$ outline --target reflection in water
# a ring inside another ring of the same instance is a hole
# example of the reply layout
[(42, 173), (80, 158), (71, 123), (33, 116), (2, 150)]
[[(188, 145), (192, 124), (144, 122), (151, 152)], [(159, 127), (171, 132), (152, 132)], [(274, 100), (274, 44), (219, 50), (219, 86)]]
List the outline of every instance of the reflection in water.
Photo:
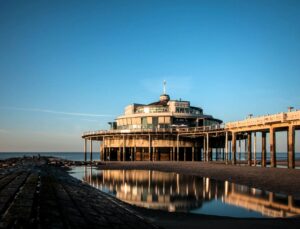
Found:
[[(300, 207), (299, 202), (295, 201), (292, 196), (285, 196), (249, 187), (228, 182), (220, 182), (207, 178), (155, 171), (125, 170), (97, 170), (85, 167), (83, 180), (95, 187), (99, 189), (114, 195), (121, 200), (134, 205), (147, 208), (171, 211), (190, 212), (207, 214), (224, 215), (239, 217), (260, 217), (264, 216), (271, 217), (288, 217), (300, 214)], [(212, 211), (205, 210), (209, 208), (214, 210)], [(228, 211), (233, 212), (228, 215)]]

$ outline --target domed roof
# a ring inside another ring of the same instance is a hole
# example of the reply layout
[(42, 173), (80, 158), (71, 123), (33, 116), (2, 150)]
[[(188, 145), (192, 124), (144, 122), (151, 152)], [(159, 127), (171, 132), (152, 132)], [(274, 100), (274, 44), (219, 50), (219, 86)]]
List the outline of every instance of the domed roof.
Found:
[(149, 105), (157, 105), (166, 106), (169, 100), (170, 100), (170, 96), (166, 94), (162, 94), (160, 97), (160, 100), (159, 101), (148, 104)]

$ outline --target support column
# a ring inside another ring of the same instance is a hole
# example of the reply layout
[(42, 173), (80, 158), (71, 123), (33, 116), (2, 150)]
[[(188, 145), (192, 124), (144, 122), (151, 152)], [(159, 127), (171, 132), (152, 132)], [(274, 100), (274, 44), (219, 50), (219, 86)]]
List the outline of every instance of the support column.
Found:
[(121, 161), (121, 152), (122, 148), (120, 146), (117, 153), (117, 161)]
[(273, 127), (271, 127), (270, 130), (269, 138), (270, 146), (270, 155), (271, 163), (271, 167), (276, 167), (277, 162), (276, 161), (276, 133)]
[(261, 163), (262, 167), (266, 167), (266, 132), (262, 132), (262, 148)]
[(186, 161), (186, 147), (184, 147), (184, 161)]
[(144, 155), (145, 149), (146, 148), (142, 147), (141, 152), (141, 161), (145, 160), (144, 159)]
[(100, 162), (102, 159), (102, 156), (101, 158), (102, 154), (101, 149), (102, 143), (100, 141), (99, 148), (99, 158)]
[(137, 153), (137, 147), (135, 145), (134, 150), (133, 160), (136, 161)]
[(177, 161), (179, 161), (179, 133), (177, 136)]
[(295, 168), (295, 130), (294, 126), (290, 125), (288, 128), (288, 168)]
[(106, 161), (106, 148), (104, 146), (103, 155), (103, 161)]
[(93, 156), (92, 155), (92, 139), (90, 139), (90, 161), (92, 162), (93, 157), (92, 159)]
[(206, 139), (207, 137), (206, 144), (206, 161), (208, 162), (210, 158), (210, 154), (209, 156), (210, 152), (209, 141), (209, 134), (207, 133)]
[(236, 133), (234, 132), (232, 132), (232, 164), (234, 164), (235, 166), (236, 162)]
[(148, 141), (149, 145), (148, 148), (149, 146), (148, 150), (149, 154), (148, 152), (149, 157), (149, 161), (153, 160), (152, 159), (151, 154), (151, 136), (149, 133), (149, 143)]
[(193, 145), (192, 150), (192, 160), (193, 162), (195, 160), (194, 156), (195, 158), (195, 147)]
[(254, 132), (254, 145), (253, 146), (254, 150), (253, 148), (254, 153), (253, 158), (254, 156), (254, 165), (255, 167), (257, 163), (256, 160), (256, 132)]
[(228, 163), (228, 132), (226, 132), (225, 135), (225, 159), (227, 165)]
[(173, 159), (172, 157), (173, 161), (176, 161), (176, 154), (175, 156), (176, 152), (176, 147), (174, 145), (173, 150)]
[(87, 157), (87, 141), (85, 137), (84, 142), (84, 160), (86, 163)]
[(134, 151), (133, 160), (136, 161), (137, 153), (137, 145), (136, 147), (137, 136), (135, 136), (134, 141)]
[(241, 163), (241, 136), (239, 136), (239, 141), (238, 139), (239, 145), (239, 163)]
[(111, 147), (109, 147), (108, 156), (108, 161), (111, 161)]
[(206, 161), (206, 138), (207, 137), (203, 136), (203, 152), (202, 161)]
[(122, 161), (125, 161), (126, 157), (126, 146), (125, 139), (125, 135), (123, 135), (123, 148), (122, 157)]
[(248, 131), (247, 138), (247, 149), (248, 153), (247, 151), (248, 155), (248, 165), (251, 166), (252, 164), (252, 143), (251, 134), (253, 133), (249, 132)]

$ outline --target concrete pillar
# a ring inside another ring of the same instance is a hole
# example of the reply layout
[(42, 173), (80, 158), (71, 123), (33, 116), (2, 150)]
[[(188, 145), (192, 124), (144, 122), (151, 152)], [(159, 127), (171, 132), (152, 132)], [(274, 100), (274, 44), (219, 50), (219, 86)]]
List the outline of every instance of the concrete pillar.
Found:
[(256, 132), (254, 132), (254, 141), (253, 150), (254, 156), (253, 154), (254, 160), (254, 165), (255, 167), (257, 163), (256, 160)]
[(102, 159), (104, 161), (106, 161), (106, 148), (104, 146), (103, 150), (103, 154)]
[(193, 145), (192, 150), (192, 161), (196, 160), (195, 159), (195, 147)]
[(184, 147), (184, 161), (186, 161), (186, 147)]
[(274, 129), (274, 128), (271, 127), (270, 130), (269, 138), (270, 146), (270, 155), (271, 163), (271, 167), (276, 167), (276, 139), (276, 133)]
[(203, 136), (203, 154), (202, 161), (206, 161), (206, 138), (207, 137)]
[(151, 150), (151, 136), (149, 133), (149, 138), (148, 142), (149, 146), (148, 145), (149, 149), (148, 148), (149, 155), (149, 161), (153, 160), (152, 159)]
[(179, 133), (177, 136), (177, 161), (179, 161)]
[(91, 163), (93, 159), (92, 152), (92, 139), (90, 139), (90, 159)]
[(294, 126), (290, 125), (288, 128), (288, 168), (295, 168), (295, 130)]
[(125, 139), (125, 135), (123, 135), (123, 148), (122, 157), (122, 161), (125, 161), (126, 159), (126, 146)]
[(234, 132), (232, 132), (232, 164), (234, 164), (235, 166), (236, 162), (236, 133)]
[(228, 132), (226, 132), (225, 135), (225, 159), (227, 165), (228, 163), (228, 157), (229, 159), (228, 154)]
[(207, 132), (206, 141), (206, 161), (209, 161), (210, 157), (210, 155), (208, 154), (210, 154), (209, 139), (209, 135)]
[(134, 153), (133, 157), (134, 161), (136, 161), (137, 149), (136, 145), (134, 148)]
[(239, 141), (238, 139), (239, 147), (239, 164), (241, 161), (241, 136), (239, 136)]
[(109, 147), (108, 156), (108, 160), (111, 161), (111, 147)]
[(262, 132), (262, 148), (261, 163), (262, 167), (266, 167), (266, 132)]
[(117, 161), (121, 161), (121, 150), (122, 150), (120, 146), (117, 153)]
[(173, 146), (172, 155), (173, 153), (172, 160), (172, 161), (176, 161), (175, 153), (177, 152), (175, 152), (176, 150), (175, 146), (174, 148)]
[(251, 166), (252, 164), (252, 143), (251, 134), (253, 133), (249, 132), (248, 131), (247, 138), (247, 145), (248, 161), (248, 165)]
[(141, 149), (141, 154), (140, 158), (141, 156), (141, 161), (145, 160), (144, 159), (144, 155), (145, 149), (143, 146)]
[(84, 159), (85, 163), (87, 159), (87, 141), (88, 140), (84, 139)]
[(133, 160), (136, 161), (137, 148), (136, 144), (137, 136), (135, 136), (134, 141), (134, 149), (133, 156)]

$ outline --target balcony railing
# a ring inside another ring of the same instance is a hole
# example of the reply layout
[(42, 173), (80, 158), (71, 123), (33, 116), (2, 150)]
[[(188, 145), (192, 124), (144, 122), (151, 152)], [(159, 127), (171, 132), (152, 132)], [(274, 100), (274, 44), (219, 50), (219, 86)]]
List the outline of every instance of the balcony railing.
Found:
[(140, 129), (134, 129), (114, 130), (101, 130), (84, 132), (82, 136), (100, 135), (111, 134), (118, 134), (137, 133), (141, 134), (162, 133), (172, 133), (176, 134), (193, 133), (222, 130), (224, 129), (224, 124), (220, 124), (216, 125), (209, 126), (195, 127), (183, 127), (177, 126), (179, 127), (162, 128), (158, 128), (144, 129), (146, 128)]

